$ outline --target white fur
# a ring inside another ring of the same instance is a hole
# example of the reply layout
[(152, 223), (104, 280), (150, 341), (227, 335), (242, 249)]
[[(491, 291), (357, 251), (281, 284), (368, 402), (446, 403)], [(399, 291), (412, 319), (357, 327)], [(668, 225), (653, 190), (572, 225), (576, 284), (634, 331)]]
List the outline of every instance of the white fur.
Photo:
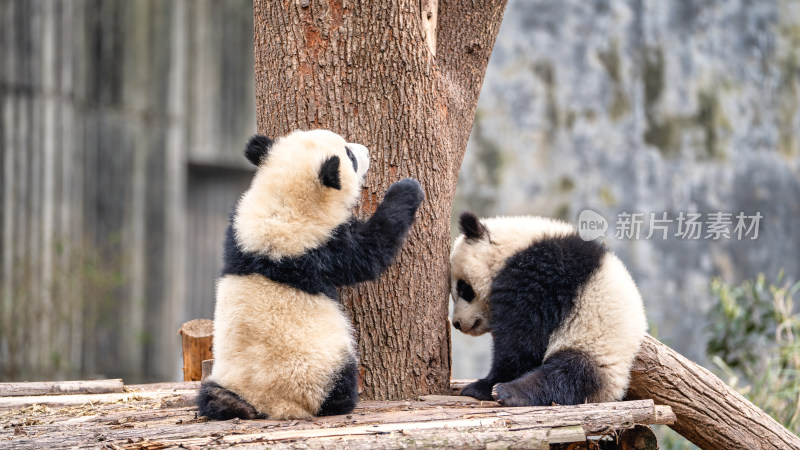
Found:
[[(317, 413), (345, 364), (356, 359), (352, 328), (339, 303), (322, 294), (312, 295), (256, 274), (246, 275), (225, 275), (218, 281), (216, 296), (214, 347), (215, 362), (210, 379), (235, 393), (270, 419), (291, 419), (310, 418)], [(369, 165), (367, 149), (362, 145), (346, 143), (342, 137), (325, 130), (295, 132), (276, 141), (258, 168), (250, 187), (237, 204), (233, 225), (236, 239), (242, 250), (278, 259), (285, 256), (298, 256), (328, 240), (333, 229), (351, 217), (351, 209), (360, 198), (360, 187)], [(323, 186), (317, 176), (322, 163), (333, 154), (340, 158), (341, 190)], [(344, 146), (350, 148), (357, 160), (358, 170), (354, 171)]]
[[(603, 379), (601, 390), (590, 401), (596, 402), (620, 400), (628, 387), (630, 369), (647, 327), (642, 300), (634, 281), (620, 260), (612, 252), (607, 252), (600, 263), (600, 268), (579, 291), (576, 306), (572, 312), (551, 336), (545, 359), (556, 352), (569, 348), (583, 351), (593, 358)], [(450, 260), (454, 308), (453, 321), (459, 321), (463, 332), (473, 335), (479, 335), (490, 331), (489, 297), (493, 278), (504, 266), (507, 259), (537, 241), (563, 236), (575, 232), (574, 227), (567, 223), (540, 217), (499, 217), (480, 220), (488, 231), (488, 239), (468, 240), (462, 235), (455, 240)], [(457, 279), (463, 279), (472, 285), (477, 296), (470, 303), (457, 296), (456, 289)], [(470, 328), (479, 318), (481, 323), (480, 327)]]
[(634, 281), (620, 260), (613, 254), (609, 252), (604, 255), (600, 268), (579, 292), (575, 308), (560, 327), (552, 334), (544, 359), (561, 350), (575, 349), (591, 355), (603, 377), (602, 387), (589, 402), (617, 401), (623, 397), (628, 387), (632, 363), (647, 330), (646, 319), (641, 297)]
[(318, 412), (339, 371), (350, 358), (355, 358), (355, 347), (350, 323), (338, 303), (321, 294), (311, 295), (258, 275), (236, 276), (227, 274), (218, 281), (213, 344), (215, 360), (210, 379), (237, 394), (271, 419), (289, 419), (310, 418)]
[[(298, 131), (276, 140), (265, 159), (258, 168), (250, 188), (245, 192), (237, 205), (234, 227), (236, 239), (243, 251), (264, 255), (276, 259), (286, 256), (298, 256), (326, 242), (334, 228), (350, 218), (352, 208), (360, 199), (360, 187), (369, 165), (369, 159), (366, 147), (358, 144), (347, 143), (341, 136), (326, 130)], [(340, 160), (341, 190), (325, 187), (318, 180), (319, 167), (327, 158), (336, 155)], [(358, 162), (358, 172), (354, 171), (345, 149), (346, 145), (354, 154)]]
[[(476, 336), (489, 332), (490, 313), (489, 308), (489, 296), (492, 280), (495, 274), (503, 268), (508, 258), (531, 245), (535, 241), (548, 237), (565, 235), (575, 230), (570, 224), (552, 219), (540, 217), (523, 216), (521, 217), (500, 217), (481, 219), (481, 223), (488, 229), (489, 239), (467, 240), (462, 233), (456, 240), (450, 257), (452, 286), (451, 290), (454, 301), (453, 321), (460, 321), (462, 332)], [(468, 302), (458, 296), (456, 290), (456, 283), (459, 278), (469, 282), (476, 294), (476, 298)], [(472, 327), (480, 318), (480, 326)]]

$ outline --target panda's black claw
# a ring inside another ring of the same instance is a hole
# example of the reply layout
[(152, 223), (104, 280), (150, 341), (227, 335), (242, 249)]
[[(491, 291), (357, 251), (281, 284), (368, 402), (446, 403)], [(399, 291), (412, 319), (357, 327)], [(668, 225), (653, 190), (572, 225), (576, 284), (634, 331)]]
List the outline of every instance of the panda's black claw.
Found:
[(503, 403), (502, 399), (500, 399), (498, 398), (497, 385), (496, 385), (494, 386), (493, 387), (491, 393), (492, 398), (500, 404), (502, 405)]
[(492, 398), (502, 406), (516, 407), (517, 406), (535, 406), (527, 396), (520, 392), (518, 388), (509, 383), (497, 383), (492, 390)]

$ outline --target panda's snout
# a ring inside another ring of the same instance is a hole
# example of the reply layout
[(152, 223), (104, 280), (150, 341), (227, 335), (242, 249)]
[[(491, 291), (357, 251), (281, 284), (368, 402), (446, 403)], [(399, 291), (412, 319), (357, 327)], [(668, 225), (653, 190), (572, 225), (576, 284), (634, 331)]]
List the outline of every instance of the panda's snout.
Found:
[(453, 326), (458, 330), (468, 332), (469, 330), (473, 330), (479, 327), (482, 323), (482, 319), (478, 317), (472, 325), (463, 330), (462, 329), (462, 324), (460, 320), (456, 320), (453, 322)]

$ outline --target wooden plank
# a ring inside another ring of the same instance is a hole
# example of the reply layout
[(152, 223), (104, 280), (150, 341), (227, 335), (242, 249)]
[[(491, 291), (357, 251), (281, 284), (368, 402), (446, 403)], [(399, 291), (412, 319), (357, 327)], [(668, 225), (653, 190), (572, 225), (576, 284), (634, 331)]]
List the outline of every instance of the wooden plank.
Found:
[(143, 392), (164, 391), (191, 390), (199, 389), (200, 385), (200, 382), (193, 381), (187, 382), (167, 382), (143, 384), (133, 384), (125, 385), (125, 391), (130, 392), (139, 391)]
[(7, 409), (15, 409), (39, 405), (43, 405), (55, 407), (78, 406), (78, 405), (128, 402), (132, 400), (137, 400), (146, 399), (157, 400), (173, 396), (182, 396), (183, 400), (180, 404), (192, 405), (196, 396), (196, 391), (192, 390), (188, 391), (175, 391), (141, 392), (98, 394), (56, 395), (27, 396), (13, 397), (0, 397), (0, 410)]
[[(308, 421), (210, 421), (196, 416), (196, 409), (192, 404), (194, 389), (175, 389), (198, 385), (194, 382), (131, 386), (139, 394), (119, 403), (98, 403), (48, 408), (40, 405), (16, 411), (0, 412), (0, 429), (10, 429), (9, 421), (20, 426), (20, 435), (6, 437), (13, 446), (64, 447), (109, 445), (131, 448), (161, 448), (181, 445), (185, 447), (211, 445), (217, 447), (273, 445), (284, 448), (301, 444), (309, 448), (342, 448), (411, 447), (437, 444), (450, 447), (483, 448), (487, 446), (536, 448), (533, 443), (570, 442), (576, 430), (589, 434), (584, 428), (599, 429), (605, 434), (611, 429), (623, 429), (649, 407), (655, 413), (652, 402), (551, 407), (543, 407), (531, 414), (530, 408), (504, 408), (471, 403), (451, 408), (454, 399), (446, 396), (425, 401), (387, 402), (363, 401), (351, 415), (318, 418)], [(615, 418), (609, 424), (597, 425), (607, 414)], [(350, 434), (349, 426), (365, 434)], [(248, 440), (230, 438), (226, 436), (248, 436)], [(553, 412), (561, 413), (558, 419), (551, 417)], [(553, 426), (553, 420), (561, 420), (559, 426)], [(380, 433), (367, 433), (368, 429), (376, 429)], [(0, 434), (0, 447), (5, 438)], [(269, 437), (281, 438), (277, 442)]]
[(40, 382), (0, 383), (0, 397), (19, 396), (64, 395), (69, 394), (90, 394), (119, 393), (123, 392), (123, 383), (122, 379), (108, 379), (106, 380), (66, 381)]
[(453, 395), (425, 395), (418, 398), (419, 401), (453, 404), (462, 404), (471, 403), (484, 404), (496, 406), (500, 406), (497, 402), (491, 401), (484, 401), (476, 399), (472, 397)]
[(530, 429), (514, 431), (494, 428), (492, 424), (477, 424), (452, 421), (451, 423), (403, 424), (399, 427), (395, 424), (380, 425), (371, 427), (353, 427), (325, 430), (310, 430), (304, 433), (278, 432), (249, 435), (230, 435), (219, 438), (194, 438), (163, 443), (161, 445), (190, 447), (211, 445), (225, 447), (229, 446), (260, 445), (267, 443), (273, 448), (294, 447), (301, 441), (303, 448), (336, 448), (359, 449), (392, 448), (436, 448), (440, 447), (455, 448), (511, 448), (548, 449), (550, 443), (573, 442), (587, 439), (580, 426), (560, 427), (551, 430), (543, 429)]
[[(545, 448), (548, 443), (582, 441), (588, 436), (605, 434), (612, 430), (621, 430), (656, 419), (656, 409), (651, 401), (645, 401), (530, 408), (512, 408), (470, 403), (449, 407), (456, 400), (446, 396), (420, 401), (364, 401), (350, 415), (322, 417), (306, 421), (245, 420), (213, 421), (198, 417), (193, 402), (196, 389), (177, 389), (200, 384), (199, 382), (132, 386), (136, 391), (123, 394), (79, 395), (57, 396), (62, 399), (74, 397), (78, 400), (69, 405), (44, 405), (56, 396), (39, 396), (35, 406), (14, 410), (0, 410), (0, 430), (20, 430), (14, 433), (0, 433), (0, 446), (58, 448), (108, 445), (127, 448), (204, 447), (274, 446), (284, 448), (300, 445), (309, 448), (358, 448), (440, 446), (465, 448), (508, 447)], [(118, 403), (103, 403), (112, 399)]]

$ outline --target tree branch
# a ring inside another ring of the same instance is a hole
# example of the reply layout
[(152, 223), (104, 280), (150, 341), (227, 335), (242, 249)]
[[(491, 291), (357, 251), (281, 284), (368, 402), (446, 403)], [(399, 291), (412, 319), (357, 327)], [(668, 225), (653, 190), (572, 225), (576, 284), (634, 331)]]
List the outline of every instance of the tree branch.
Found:
[(446, 78), (461, 95), (456, 98), (461, 106), (472, 107), (469, 116), (473, 115), (491, 53), (495, 43), (507, 2), (503, 0), (439, 0), (439, 7), (437, 37), (437, 64)]
[(677, 421), (671, 427), (701, 448), (752, 449), (757, 448), (800, 449), (800, 439), (719, 379), (708, 370), (694, 363), (647, 334), (632, 368), (628, 399), (653, 399), (656, 403), (670, 406), (677, 417)]

